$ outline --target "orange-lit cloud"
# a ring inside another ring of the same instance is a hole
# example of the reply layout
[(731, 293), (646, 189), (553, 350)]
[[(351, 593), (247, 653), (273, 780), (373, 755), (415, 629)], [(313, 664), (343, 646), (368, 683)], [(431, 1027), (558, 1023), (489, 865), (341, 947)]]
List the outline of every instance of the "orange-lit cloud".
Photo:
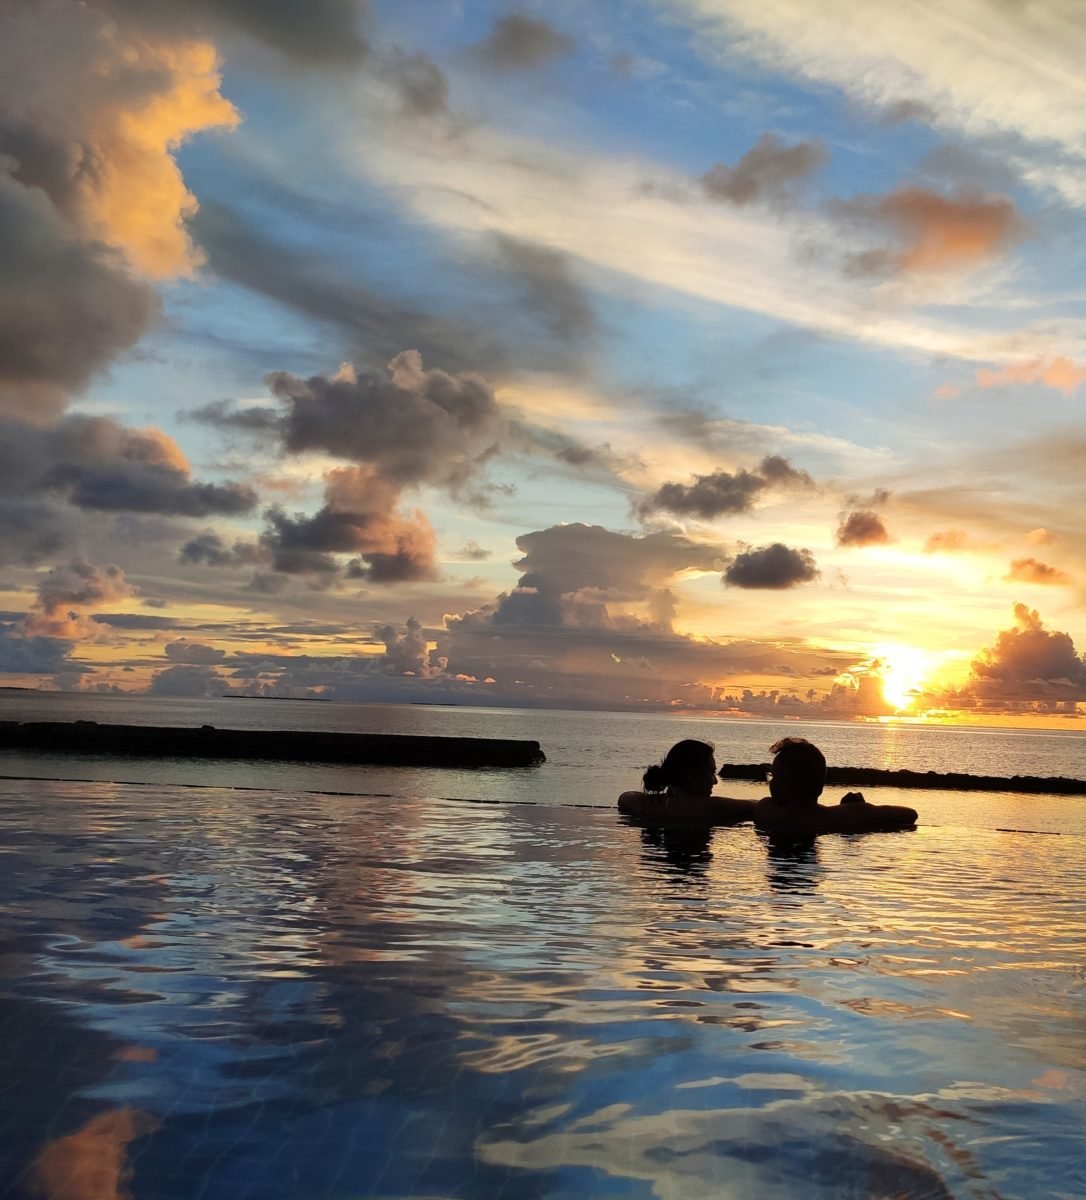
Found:
[(989, 197), (968, 193), (949, 197), (921, 187), (904, 187), (880, 196), (860, 196), (833, 206), (838, 214), (884, 230), (894, 241), (893, 247), (865, 251), (850, 257), (850, 264), (855, 273), (928, 272), (968, 269), (998, 257), (1023, 235), (1024, 227), (1011, 200), (1001, 196)]
[(1071, 583), (1071, 578), (1066, 572), (1031, 557), (1013, 560), (1005, 580), (1048, 585), (1064, 585)]
[(237, 126), (239, 114), (218, 90), (221, 82), (217, 52), (211, 42), (159, 33), (149, 34), (112, 19), (93, 6), (60, 0), (31, 5), (19, 0), (5, 19), (4, 48), (0, 53), (0, 103), (17, 118), (24, 134), (11, 150), (16, 180), (43, 188), (56, 207), (82, 235), (119, 249), (139, 272), (156, 279), (191, 273), (201, 260), (184, 227), (198, 205), (183, 180), (173, 154), (187, 138), (206, 129)]
[(1038, 383), (1069, 396), (1075, 393), (1086, 379), (1086, 364), (1076, 364), (1067, 358), (1060, 356), (1051, 359), (1037, 358), (1024, 363), (1008, 366), (999, 370), (979, 369), (976, 374), (977, 384), (983, 388), (1001, 387), (1016, 383), (1032, 384)]
[(928, 554), (944, 553), (950, 554), (991, 550), (996, 548), (995, 544), (977, 539), (960, 529), (950, 528), (945, 530), (937, 531), (929, 536), (924, 545), (924, 552)]
[(836, 541), (839, 546), (863, 546), (885, 544), (891, 540), (889, 532), (882, 518), (875, 512), (868, 510), (853, 510), (844, 515), (836, 531)]

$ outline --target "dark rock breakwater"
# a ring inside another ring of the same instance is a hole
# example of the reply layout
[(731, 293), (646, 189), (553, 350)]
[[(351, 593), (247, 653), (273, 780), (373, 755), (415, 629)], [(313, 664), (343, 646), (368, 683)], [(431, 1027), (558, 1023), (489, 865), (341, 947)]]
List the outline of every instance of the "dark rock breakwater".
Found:
[(264, 760), (428, 767), (528, 767), (546, 760), (538, 742), (528, 740), (298, 731), (273, 731), (128, 725), (105, 725), (90, 721), (64, 722), (1, 722), (0, 727), (0, 749), (20, 749), (53, 753), (100, 754), (113, 756)]
[[(915, 789), (940, 789), (960, 791), (1000, 791), (1039, 794), (1086, 794), (1086, 781), (1061, 777), (1012, 776), (1008, 777), (974, 775), (963, 773), (924, 772), (854, 767), (829, 767), (827, 773), (827, 786), (859, 785)], [(719, 771), (720, 779), (765, 781), (772, 765), (768, 762), (759, 764), (724, 764)]]

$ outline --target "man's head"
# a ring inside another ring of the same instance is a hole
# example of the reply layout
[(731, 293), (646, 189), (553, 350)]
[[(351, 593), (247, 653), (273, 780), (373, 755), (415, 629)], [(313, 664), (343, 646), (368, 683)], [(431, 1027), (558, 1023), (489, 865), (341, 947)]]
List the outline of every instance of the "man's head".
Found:
[(806, 739), (799, 737), (785, 737), (769, 748), (774, 755), (771, 771), (770, 784), (771, 797), (779, 803), (800, 806), (815, 805), (824, 788), (826, 777), (826, 760), (821, 751)]

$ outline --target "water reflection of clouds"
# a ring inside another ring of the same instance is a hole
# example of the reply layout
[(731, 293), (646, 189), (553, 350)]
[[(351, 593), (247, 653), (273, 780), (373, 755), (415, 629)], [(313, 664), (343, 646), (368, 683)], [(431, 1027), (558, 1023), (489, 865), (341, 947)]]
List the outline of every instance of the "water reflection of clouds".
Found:
[[(1073, 1045), (1080, 1044), (1083, 910), (1071, 902), (1082, 862), (1071, 845), (1048, 844), (1039, 886), (1037, 858), (996, 838), (925, 829), (908, 838), (823, 839), (814, 861), (774, 863), (752, 830), (718, 830), (704, 871), (684, 874), (604, 813), (323, 797), (235, 797), (115, 792), (99, 805), (92, 789), (72, 788), (67, 800), (100, 808), (59, 829), (53, 809), (0, 804), (5, 831), (32, 825), (35, 836), (15, 841), (6, 888), (23, 935), (0, 969), (23, 992), (21, 1016), (1, 1028), (37, 1043), (8, 1056), (15, 1078), (41, 1085), (45, 1100), (29, 1114), (0, 1114), (0, 1136), (17, 1133), (35, 1153), (82, 1130), (124, 1132), (118, 1112), (141, 1110), (162, 1125), (126, 1143), (142, 1194), (172, 1200), (197, 1194), (272, 1197), (339, 1194), (523, 1196), (594, 1187), (602, 1170), (673, 1195), (841, 1195), (832, 1179), (854, 1180), (859, 1195), (1025, 1194), (1021, 1188), (1077, 1177), (1070, 1148), (1084, 1079)], [(58, 902), (42, 914), (33, 902), (46, 888)], [(793, 1190), (773, 1192), (776, 1160)]]

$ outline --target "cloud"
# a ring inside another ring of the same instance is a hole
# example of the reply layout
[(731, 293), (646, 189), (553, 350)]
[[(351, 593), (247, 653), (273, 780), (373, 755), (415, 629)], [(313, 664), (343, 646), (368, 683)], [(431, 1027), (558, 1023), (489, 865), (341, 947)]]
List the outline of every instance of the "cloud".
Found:
[(178, 557), (180, 562), (191, 565), (203, 564), (213, 567), (226, 567), (240, 565), (247, 565), (263, 561), (266, 555), (262, 547), (257, 543), (235, 540), (232, 546), (228, 546), (220, 534), (207, 529), (182, 545)]
[[(1065, 182), (1067, 198), (1081, 204), (1084, 195), (1074, 179), (1086, 154), (1086, 121), (1080, 100), (1077, 66), (1086, 51), (1086, 39), (1075, 0), (1051, 0), (1043, 4), (1005, 3), (1001, 0), (949, 0), (923, 8), (859, 8), (850, 0), (828, 0), (814, 8), (805, 0), (781, 0), (769, 6), (738, 0), (669, 0), (672, 10), (689, 20), (706, 52), (752, 59), (794, 81), (830, 85), (879, 115), (904, 102), (927, 109), (932, 123), (975, 140), (1002, 139), (1031, 167), (1031, 183), (1059, 189)], [(1050, 146), (1055, 145), (1063, 153), (1052, 168)]]
[(768, 132), (732, 166), (717, 162), (700, 180), (705, 193), (713, 199), (741, 206), (757, 202), (782, 202), (792, 200), (798, 187), (828, 162), (828, 153), (820, 141), (802, 141), (789, 145), (774, 133)]
[(74, 639), (94, 636), (94, 624), (79, 609), (88, 610), (132, 596), (136, 591), (120, 567), (111, 564), (101, 568), (80, 556), (49, 570), (39, 581), (35, 603), (25, 616), (24, 629), (29, 636)]
[(640, 536), (577, 523), (526, 533), (516, 539), (523, 556), (513, 564), (522, 573), (516, 587), (482, 609), (445, 618), (449, 628), (462, 626), (583, 627), (637, 627), (643, 623), (620, 607), (629, 604), (650, 604), (650, 623), (659, 629), (661, 616), (669, 622), (673, 607), (670, 602), (661, 608), (657, 592), (684, 571), (718, 571), (725, 556), (720, 547), (699, 543), (673, 532), (655, 532)]
[(151, 695), (198, 698), (210, 698), (222, 695), (231, 691), (228, 681), (217, 672), (213, 666), (181, 664), (161, 669), (153, 673), (148, 689)]
[(1073, 395), (1086, 380), (1086, 364), (1077, 364), (1065, 357), (1058, 356), (1050, 359), (1039, 358), (1023, 363), (1009, 365), (999, 370), (979, 369), (976, 373), (977, 384), (983, 388), (1003, 387), (1017, 383), (1029, 384), (1038, 383), (1069, 396)]
[(1086, 699), (1086, 663), (1077, 655), (1070, 634), (1046, 630), (1038, 612), (1019, 602), (1014, 606), (1015, 626), (999, 633), (993, 646), (984, 649), (972, 663), (971, 672), (981, 698), (1032, 698), (1058, 696), (1068, 699)]
[(1066, 585), (1072, 582), (1071, 578), (1066, 572), (1031, 557), (1014, 560), (1011, 564), (1008, 574), (1004, 576), (1004, 581), (1049, 585)]
[(148, 26), (177, 34), (205, 34), (233, 28), (257, 39), (288, 57), (315, 64), (355, 63), (364, 59), (370, 49), (362, 26), (369, 7), (365, 0), (267, 0), (187, 0), (180, 5), (170, 0), (98, 0), (102, 8)]
[(190, 273), (199, 261), (184, 224), (198, 206), (183, 180), (173, 154), (185, 140), (203, 130), (237, 125), (238, 113), (219, 92), (220, 74), (214, 45), (168, 33), (158, 35), (111, 20), (101, 6), (66, 0), (16, 1), (5, 8), (0, 46), (0, 110), (5, 114), (0, 139), (0, 151), (15, 158), (14, 179), (46, 195), (56, 211), (82, 238), (114, 247), (139, 271), (156, 279)]
[(0, 418), (0, 495), (59, 497), (80, 509), (199, 517), (215, 514), (233, 515), (251, 511), (258, 499), (252, 489), (232, 482), (224, 485), (193, 482), (188, 461), (174, 440), (159, 430), (126, 427), (109, 418), (72, 415), (43, 428)]
[(164, 649), (166, 657), (174, 663), (201, 666), (206, 666), (219, 663), (225, 658), (226, 652), (219, 648), (203, 643), (189, 641), (185, 638), (175, 642), (167, 643)]
[(924, 553), (931, 554), (941, 553), (948, 554), (989, 551), (999, 548), (995, 544), (977, 539), (960, 529), (952, 528), (935, 532), (928, 537), (924, 546)]
[(820, 574), (812, 554), (808, 549), (793, 549), (781, 543), (775, 543), (764, 547), (743, 552), (737, 555), (724, 571), (723, 582), (728, 585), (749, 589), (762, 589), (783, 590), (818, 579)]
[(0, 259), (5, 265), (0, 277), (0, 412), (19, 413), (37, 421), (59, 412), (72, 392), (82, 389), (119, 354), (139, 340), (158, 313), (158, 302), (152, 287), (130, 275), (117, 251), (101, 244), (82, 240), (71, 231), (42, 193), (17, 183), (4, 170), (0, 155)]
[(830, 210), (840, 218), (888, 237), (889, 244), (850, 254), (845, 261), (851, 274), (871, 275), (972, 269), (1002, 255), (1024, 234), (1024, 227), (1011, 200), (1005, 197), (987, 197), (966, 192), (950, 197), (919, 187), (903, 187), (880, 196), (859, 196), (847, 201), (834, 201)]
[(840, 546), (863, 546), (885, 544), (891, 540), (889, 532), (881, 516), (872, 510), (853, 510), (844, 515), (836, 531), (836, 543)]
[(574, 40), (545, 21), (513, 12), (497, 18), (490, 34), (473, 48), (474, 56), (494, 70), (526, 70), (538, 68), (552, 60), (570, 53), (574, 47)]
[(651, 496), (638, 505), (637, 512), (643, 518), (660, 511), (695, 516), (708, 520), (724, 514), (744, 513), (752, 509), (755, 499), (768, 488), (795, 489), (808, 489), (816, 487), (809, 473), (793, 467), (787, 459), (777, 455), (765, 456), (755, 472), (743, 470), (733, 473), (718, 471), (708, 475), (695, 476), (693, 484), (665, 483)]
[(435, 535), (424, 515), (417, 511), (408, 518), (395, 511), (400, 491), (372, 469), (361, 467), (332, 470), (326, 477), (326, 504), (312, 516), (296, 514), (292, 517), (274, 506), (265, 514), (268, 525), (260, 540), (274, 571), (286, 574), (307, 574), (333, 578), (341, 569), (335, 555), (352, 554), (359, 556), (346, 567), (347, 577), (380, 584), (438, 579)]
[(578, 283), (571, 268), (569, 256), (544, 245), (496, 232), (494, 236), (502, 265), (516, 282), (524, 308), (539, 319), (552, 336), (560, 341), (580, 344), (591, 340), (597, 332), (598, 323), (586, 292)]
[(492, 557), (492, 551), (481, 546), (475, 540), (469, 539), (456, 553), (456, 558), (471, 562), (477, 562), (484, 561)]
[(22, 627), (7, 623), (0, 623), (0, 672), (14, 674), (52, 674), (71, 671), (74, 665), (68, 657), (74, 645), (73, 640), (44, 636), (27, 636)]
[(385, 652), (380, 661), (380, 670), (386, 674), (415, 676), (421, 678), (432, 678), (445, 675), (448, 664), (446, 657), (433, 655), (429, 649), (427, 639), (418, 620), (412, 616), (407, 619), (404, 632), (400, 633), (393, 625), (387, 624), (375, 627), (374, 634), (377, 639), (385, 643)]

